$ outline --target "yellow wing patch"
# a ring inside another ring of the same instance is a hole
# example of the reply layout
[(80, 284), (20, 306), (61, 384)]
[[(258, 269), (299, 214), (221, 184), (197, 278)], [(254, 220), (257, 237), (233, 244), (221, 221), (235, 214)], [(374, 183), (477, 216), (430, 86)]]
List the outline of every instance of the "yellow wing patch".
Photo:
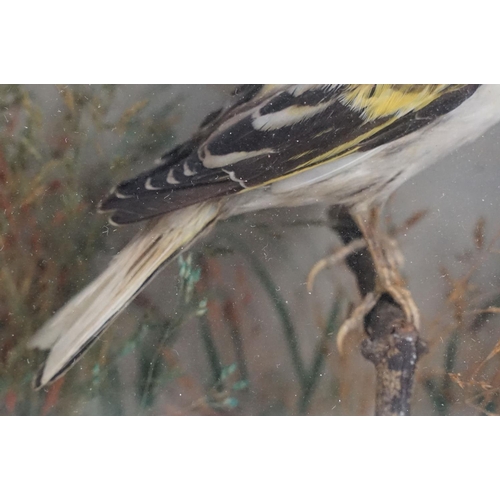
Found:
[(340, 98), (343, 103), (360, 112), (365, 119), (369, 121), (389, 116), (400, 117), (410, 112), (418, 110), (428, 105), (443, 93), (460, 87), (462, 85), (436, 84), (419, 85), (411, 84), (403, 85), (383, 84), (378, 84), (372, 85), (362, 84), (360, 85), (348, 85), (345, 91)]

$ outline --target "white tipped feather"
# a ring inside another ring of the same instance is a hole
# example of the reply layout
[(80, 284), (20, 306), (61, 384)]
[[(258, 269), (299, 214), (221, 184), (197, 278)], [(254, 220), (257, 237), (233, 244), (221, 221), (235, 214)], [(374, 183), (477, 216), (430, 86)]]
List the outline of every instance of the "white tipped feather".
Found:
[(195, 238), (217, 218), (220, 208), (219, 203), (201, 203), (159, 218), (147, 227), (126, 246), (112, 261), (108, 267), (102, 274), (71, 300), (37, 332), (30, 342), (30, 347), (50, 351), (36, 382), (36, 387), (41, 387), (53, 381), (64, 373), (93, 341), (137, 294), (146, 283), (160, 268), (165, 262), (180, 250), (184, 250)]

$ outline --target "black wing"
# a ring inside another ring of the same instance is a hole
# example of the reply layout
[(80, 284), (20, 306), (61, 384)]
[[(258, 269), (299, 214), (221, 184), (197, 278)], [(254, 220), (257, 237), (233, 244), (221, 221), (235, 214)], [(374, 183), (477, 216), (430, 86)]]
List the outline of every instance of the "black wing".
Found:
[(229, 195), (272, 182), (358, 151), (369, 150), (415, 131), (455, 108), (474, 93), (479, 85), (246, 85), (236, 91), (236, 104), (209, 115), (193, 138), (175, 148), (162, 157), (157, 167), (117, 186), (101, 205), (101, 210), (114, 212), (109, 220), (119, 225), (146, 219), (210, 199)]

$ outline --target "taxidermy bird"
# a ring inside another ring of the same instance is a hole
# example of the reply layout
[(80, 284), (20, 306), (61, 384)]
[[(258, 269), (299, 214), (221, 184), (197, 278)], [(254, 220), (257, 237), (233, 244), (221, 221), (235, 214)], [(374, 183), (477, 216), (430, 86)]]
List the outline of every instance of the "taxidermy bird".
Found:
[(152, 169), (115, 187), (100, 205), (100, 210), (109, 213), (111, 223), (119, 225), (148, 221), (129, 244), (112, 260), (107, 269), (55, 314), (31, 339), (30, 346), (49, 352), (35, 382), (37, 389), (49, 384), (65, 373), (156, 274), (164, 266), (222, 219), (267, 208), (306, 205), (319, 202), (345, 206), (361, 228), (378, 272), (377, 293), (389, 293), (413, 323), (418, 324), (418, 313), (408, 292), (401, 284), (396, 267), (384, 249), (383, 238), (378, 238), (369, 214), (382, 206), (394, 190), (409, 178), (460, 146), (475, 139), (500, 120), (500, 85), (444, 84), (375, 84), (245, 85), (237, 89), (231, 102), (224, 108), (208, 116), (191, 139), (166, 153)]

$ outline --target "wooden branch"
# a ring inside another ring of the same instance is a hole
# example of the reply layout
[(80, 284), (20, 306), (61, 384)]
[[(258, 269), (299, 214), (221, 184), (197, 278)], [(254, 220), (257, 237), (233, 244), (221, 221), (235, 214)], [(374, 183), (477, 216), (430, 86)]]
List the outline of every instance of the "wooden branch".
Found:
[[(376, 375), (376, 415), (395, 416), (409, 415), (412, 390), (417, 361), (427, 350), (424, 342), (419, 338), (419, 334), (414, 325), (407, 322), (404, 310), (387, 294), (383, 294), (369, 313), (365, 316), (364, 325), (368, 338), (364, 340), (361, 349), (363, 356), (375, 365)], [(376, 277), (373, 262), (367, 249), (362, 249), (348, 257), (346, 261), (356, 278), (361, 294), (365, 296), (375, 289)], [(349, 244), (354, 240), (364, 237), (347, 210), (341, 207), (331, 207), (329, 214), (332, 229), (338, 234), (344, 244)]]
[(426, 344), (419, 339), (419, 334), (414, 325), (407, 322), (403, 311), (399, 305), (395, 303), (389, 295), (383, 294), (375, 306), (365, 318), (365, 329), (369, 338), (364, 340), (361, 347), (362, 355), (376, 366), (376, 415), (385, 415), (402, 416), (410, 414), (410, 405), (414, 378), (417, 361), (426, 351)]
[[(364, 248), (346, 257), (346, 263), (355, 275), (358, 285), (359, 290), (363, 297), (375, 289), (376, 275), (374, 266), (368, 249)], [(346, 208), (337, 206), (331, 206), (328, 215), (331, 227), (339, 236), (344, 244), (347, 245), (358, 239), (363, 239), (363, 235)]]

